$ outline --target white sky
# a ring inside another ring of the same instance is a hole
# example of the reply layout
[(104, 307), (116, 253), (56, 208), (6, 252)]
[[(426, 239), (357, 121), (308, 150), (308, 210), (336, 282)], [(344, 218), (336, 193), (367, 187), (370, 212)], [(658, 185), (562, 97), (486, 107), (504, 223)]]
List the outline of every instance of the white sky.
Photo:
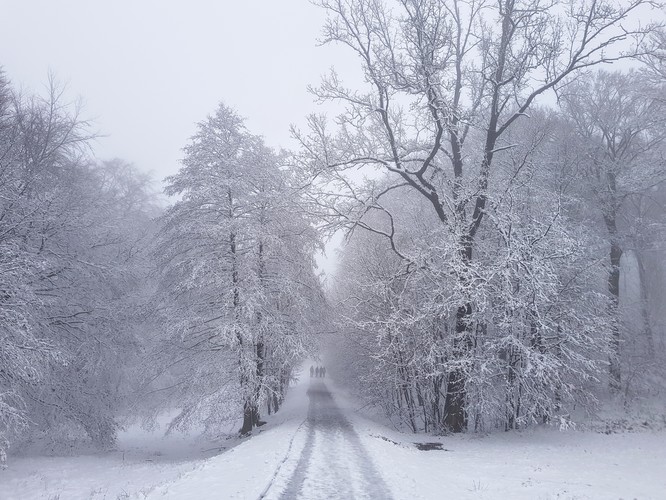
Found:
[(0, 64), (14, 85), (30, 91), (43, 92), (49, 70), (68, 85), (71, 98), (81, 97), (85, 105), (83, 116), (94, 121), (95, 129), (107, 137), (99, 138), (94, 150), (100, 159), (123, 158), (160, 179), (177, 171), (182, 148), (195, 130), (195, 124), (213, 111), (222, 100), (245, 116), (250, 132), (263, 135), (269, 145), (291, 147), (288, 128), (291, 123), (302, 124), (306, 114), (318, 109), (306, 89), (308, 84), (316, 85), (331, 66), (357, 65), (341, 47), (316, 47), (325, 16), (322, 10), (302, 0), (0, 0), (2, 24), (0, 31)]

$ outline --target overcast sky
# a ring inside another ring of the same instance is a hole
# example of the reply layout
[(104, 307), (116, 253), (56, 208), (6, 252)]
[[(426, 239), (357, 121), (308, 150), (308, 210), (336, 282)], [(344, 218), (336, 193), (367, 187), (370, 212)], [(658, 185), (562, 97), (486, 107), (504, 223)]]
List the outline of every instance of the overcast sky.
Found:
[(0, 64), (14, 85), (30, 91), (43, 92), (49, 69), (68, 86), (71, 98), (80, 96), (85, 103), (84, 116), (93, 119), (97, 130), (106, 136), (97, 141), (95, 152), (100, 159), (122, 157), (161, 179), (177, 170), (182, 148), (195, 130), (195, 123), (214, 111), (218, 102), (223, 101), (248, 119), (247, 124), (252, 133), (263, 135), (271, 146), (291, 146), (288, 128), (290, 123), (303, 123), (304, 115), (317, 109), (306, 89), (308, 84), (318, 84), (321, 75), (334, 65), (338, 68), (343, 64), (341, 55), (350, 56), (341, 47), (316, 47), (325, 15), (322, 10), (302, 0), (0, 0), (3, 22), (0, 31)]

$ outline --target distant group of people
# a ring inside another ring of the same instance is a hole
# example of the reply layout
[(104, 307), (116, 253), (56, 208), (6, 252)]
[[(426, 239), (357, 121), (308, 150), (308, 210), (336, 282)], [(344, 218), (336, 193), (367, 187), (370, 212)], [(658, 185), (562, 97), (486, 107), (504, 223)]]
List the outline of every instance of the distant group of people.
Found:
[(311, 366), (310, 369), (310, 377), (324, 378), (326, 374), (326, 368), (322, 366), (316, 366), (318, 367)]

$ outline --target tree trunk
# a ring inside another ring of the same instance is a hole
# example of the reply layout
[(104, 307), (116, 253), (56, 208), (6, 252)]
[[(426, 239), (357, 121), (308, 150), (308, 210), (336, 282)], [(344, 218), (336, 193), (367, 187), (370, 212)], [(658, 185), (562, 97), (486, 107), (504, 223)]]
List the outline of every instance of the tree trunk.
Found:
[[(466, 393), (467, 375), (462, 366), (467, 355), (473, 347), (473, 338), (471, 327), (472, 304), (469, 302), (457, 308), (456, 317), (456, 325), (453, 343), (453, 358), (458, 365), (448, 373), (447, 390), (444, 411), (444, 427), (451, 432), (464, 432), (467, 428)], [(461, 243), (461, 255), (464, 266), (470, 264), (472, 257), (472, 236), (467, 236)]]
[(649, 297), (647, 278), (643, 256), (639, 250), (634, 252), (639, 272), (641, 309), (643, 322), (643, 331), (647, 346), (647, 353), (649, 357), (654, 357), (654, 336), (651, 323)]
[(241, 333), (237, 326), (240, 320), (240, 300), (239, 279), (237, 257), (236, 237), (235, 233), (231, 232), (229, 238), (229, 246), (232, 263), (232, 287), (233, 299), (234, 323), (236, 327), (236, 336), (239, 346), (238, 363), (239, 361), (239, 381), (241, 393), (243, 396), (243, 423), (239, 433), (243, 435), (249, 433), (259, 420), (258, 415), (258, 408), (254, 401), (253, 394), (250, 385), (249, 370), (247, 365), (250, 361), (246, 359), (245, 344)]
[(519, 358), (516, 353), (513, 347), (508, 350), (507, 357), (507, 376), (506, 401), (506, 414), (505, 431), (516, 429), (517, 427), (518, 408), (520, 403), (516, 395), (516, 386), (517, 372), (516, 368), (519, 362)]
[(621, 366), (620, 362), (621, 358), (620, 343), (621, 338), (620, 331), (619, 303), (620, 301), (620, 265), (623, 252), (617, 237), (617, 231), (614, 211), (609, 215), (605, 215), (604, 218), (610, 237), (610, 269), (608, 279), (608, 289), (610, 296), (610, 304), (609, 304), (611, 320), (610, 358), (609, 361), (610, 387), (613, 392), (618, 392), (621, 388)]
[[(256, 427), (265, 423), (260, 421), (259, 408), (258, 404), (261, 398), (261, 391), (264, 386), (265, 364), (266, 352), (264, 339), (262, 313), (258, 309), (257, 316), (257, 337), (255, 347), (255, 361), (256, 365), (255, 374), (256, 378), (255, 382), (253, 403), (255, 407), (254, 424)], [(263, 241), (260, 240), (258, 250), (258, 277), (261, 287), (264, 288), (265, 274), (264, 270), (265, 266), (264, 261), (264, 248)]]
[(443, 379), (440, 375), (433, 378), (433, 390), (432, 413), (432, 421), (434, 426), (439, 426), (441, 423), (440, 395)]
[(261, 425), (259, 418), (259, 411), (258, 406), (254, 402), (250, 400), (246, 400), (244, 405), (243, 420), (243, 424), (240, 433), (242, 435), (250, 433), (254, 427)]
[[(460, 366), (450, 371), (448, 376), (447, 391), (444, 410), (445, 417), (444, 422), (445, 428), (451, 432), (462, 432), (466, 430), (467, 426), (466, 397), (466, 372)], [(471, 304), (467, 304), (458, 308), (456, 316), (456, 328), (453, 348), (455, 361), (461, 362), (471, 348), (471, 339), (469, 322), (469, 318), (472, 313), (472, 308)]]
[(410, 388), (411, 383), (410, 376), (404, 364), (402, 353), (399, 349), (398, 352), (398, 371), (401, 381), (400, 386), (400, 390), (407, 406), (408, 416), (410, 426), (415, 434), (418, 430), (416, 425), (415, 412), (415, 407)]
[[(533, 309), (531, 307), (529, 312), (530, 324), (530, 345), (533, 351), (537, 351), (542, 355), (546, 354), (547, 350), (543, 340), (543, 337), (537, 324), (536, 319), (536, 315)], [(550, 414), (551, 410), (549, 406), (544, 408), (541, 414), (536, 416), (543, 424), (547, 424), (550, 420)], [(541, 386), (544, 395), (548, 392), (548, 388), (544, 382)]]

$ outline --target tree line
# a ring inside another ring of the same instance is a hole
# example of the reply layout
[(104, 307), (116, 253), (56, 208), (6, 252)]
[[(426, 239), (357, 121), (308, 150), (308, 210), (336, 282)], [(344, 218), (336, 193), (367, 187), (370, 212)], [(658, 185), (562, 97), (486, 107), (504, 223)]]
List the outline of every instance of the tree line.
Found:
[[(663, 310), (666, 98), (666, 38), (661, 24), (640, 22), (647, 16), (660, 19), (655, 3), (642, 0), (564, 2), (535, 0), (320, 0), (328, 15), (322, 42), (344, 44), (358, 60), (365, 84), (350, 89), (334, 71), (312, 90), (317, 100), (341, 106), (335, 120), (311, 114), (306, 130), (292, 129), (300, 148), (277, 152), (248, 130), (238, 112), (222, 104), (197, 125), (196, 134), (185, 144), (180, 171), (166, 179), (167, 208), (156, 201), (149, 178), (123, 160), (99, 161), (93, 155), (91, 128), (53, 80), (46, 96), (21, 95), (0, 75), (0, 459), (5, 460), (8, 448), (75, 440), (108, 448), (127, 419), (177, 410), (169, 429), (199, 425), (215, 436), (226, 423), (238, 421), (242, 436), (263, 424), (262, 415), (278, 411), (300, 360), (320, 347), (319, 333), (335, 328), (331, 374), (415, 433), (517, 428), (540, 422), (566, 426), (575, 420), (574, 409), (592, 410), (601, 398), (620, 399), (628, 408), (637, 397), (662, 395), (666, 354)], [(313, 259), (326, 237), (342, 231), (346, 238), (339, 268), (324, 292)], [(624, 71), (607, 66), (626, 61)]]
[(91, 125), (80, 118), (76, 106), (65, 101), (65, 91), (52, 79), (46, 97), (18, 94), (3, 74), (0, 80), (0, 329), (0, 459), (4, 464), (10, 445), (17, 449), (33, 446), (58, 450), (73, 443), (90, 443), (99, 448), (111, 448), (122, 425), (142, 416), (149, 421), (165, 411), (178, 410), (168, 429), (200, 424), (210, 433), (217, 436), (225, 423), (241, 421), (241, 435), (262, 424), (261, 412), (278, 412), (299, 361), (312, 349), (312, 333), (320, 322), (324, 299), (312, 259), (319, 243), (312, 219), (301, 207), (294, 172), (284, 167), (283, 157), (246, 130), (242, 118), (223, 104), (201, 124), (185, 148), (181, 171), (166, 180), (166, 193), (178, 199), (166, 209), (157, 202), (148, 177), (123, 160), (99, 161), (93, 157)]
[[(312, 92), (322, 101), (340, 103), (344, 109), (333, 125), (323, 116), (311, 115), (306, 131), (295, 131), (304, 149), (299, 163), (321, 181), (309, 196), (329, 231), (345, 231), (348, 239), (336, 285), (341, 330), (348, 340), (343, 372), (362, 382), (358, 389), (402, 424), (416, 431), (452, 431), (517, 428), (536, 423), (572, 421), (572, 408), (590, 409), (606, 391), (616, 397), (663, 391), (664, 329), (659, 304), (663, 299), (664, 134), (666, 129), (663, 14), (650, 2), (591, 1), (575, 2), (444, 0), (324, 0), (319, 2), (329, 15), (322, 41), (344, 45), (358, 59), (366, 86), (350, 89), (334, 71)], [(358, 181), (358, 170), (373, 175), (370, 181)], [(609, 65), (622, 62), (631, 70), (610, 70)], [(638, 283), (638, 293), (625, 292)], [(655, 23), (641, 22), (652, 15)]]
[(46, 97), (23, 95), (12, 89), (6, 77), (0, 73), (0, 342), (0, 461), (5, 462), (8, 446), (19, 439), (49, 443), (59, 436), (83, 436), (102, 448), (113, 444), (118, 426), (115, 413), (131, 384), (130, 372), (117, 368), (134, 365), (139, 354), (141, 319), (141, 300), (146, 264), (143, 249), (155, 209), (151, 200), (148, 178), (121, 160), (102, 162), (94, 161), (88, 148), (94, 135), (52, 78)]

